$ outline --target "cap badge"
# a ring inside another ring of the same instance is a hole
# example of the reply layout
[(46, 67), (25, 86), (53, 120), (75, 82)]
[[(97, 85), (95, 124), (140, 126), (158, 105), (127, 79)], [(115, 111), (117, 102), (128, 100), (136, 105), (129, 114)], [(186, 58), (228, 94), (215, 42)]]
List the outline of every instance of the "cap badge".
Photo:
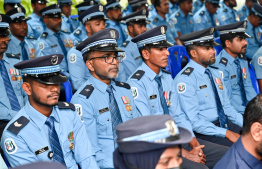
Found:
[(162, 25), (161, 29), (161, 33), (164, 34), (165, 34), (165, 29)]
[(99, 7), (99, 11), (103, 12), (101, 11), (103, 11), (103, 6), (101, 4)]
[(18, 6), (17, 10), (20, 14), (22, 11), (23, 10), (19, 7)]
[(110, 32), (111, 37), (115, 39), (115, 32), (116, 31), (112, 30)]
[(51, 63), (52, 65), (56, 65), (58, 62), (58, 56), (57, 55), (53, 55), (51, 58)]
[(90, 5), (94, 5), (94, 2), (92, 1), (90, 1)]
[(243, 26), (245, 29), (247, 25), (247, 21), (246, 20), (243, 24)]
[(213, 34), (214, 32), (214, 27), (211, 27), (210, 32), (210, 34)]
[(143, 9), (142, 12), (143, 15), (147, 14), (146, 13), (146, 9)]
[(0, 22), (2, 22), (2, 16), (0, 14)]
[(175, 121), (169, 120), (165, 122), (165, 124), (168, 130), (170, 135), (173, 136), (175, 136), (177, 132), (177, 128), (175, 123), (173, 122)]

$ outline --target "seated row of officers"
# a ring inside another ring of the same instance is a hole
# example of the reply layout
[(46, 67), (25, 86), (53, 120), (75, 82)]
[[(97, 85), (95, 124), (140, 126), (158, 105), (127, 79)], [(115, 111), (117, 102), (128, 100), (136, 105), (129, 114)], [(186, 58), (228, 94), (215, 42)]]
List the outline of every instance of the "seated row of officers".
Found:
[[(173, 30), (165, 25), (159, 25), (146, 31), (148, 11), (143, 9), (125, 16), (122, 20), (126, 22), (129, 34), (127, 40), (119, 45), (119, 40), (125, 32), (118, 29), (114, 22), (113, 28), (105, 28), (105, 20), (108, 21), (105, 12), (110, 16), (110, 12), (101, 5), (95, 5), (82, 12), (79, 17), (86, 32), (83, 39), (79, 40), (69, 37), (81, 35), (83, 31), (77, 30), (72, 34), (61, 31), (61, 9), (55, 4), (42, 9), (40, 12), (46, 27), (36, 42), (35, 47), (30, 47), (30, 38), (26, 37), (28, 28), (22, 7), (13, 8), (6, 15), (0, 14), (0, 62), (2, 95), (1, 99), (1, 122), (3, 133), (1, 140), (1, 148), (12, 167), (37, 161), (54, 161), (64, 164), (69, 168), (114, 168), (113, 161), (113, 152), (118, 147), (117, 140), (116, 126), (128, 120), (142, 116), (165, 114), (171, 115), (178, 126), (188, 129), (194, 137), (189, 144), (182, 144), (183, 168), (212, 168), (226, 152), (230, 146), (240, 138), (239, 134), (243, 124), (243, 116), (245, 108), (249, 101), (257, 95), (253, 88), (248, 70), (248, 59), (246, 55), (248, 44), (247, 39), (252, 39), (247, 32), (248, 20), (222, 26), (212, 27), (180, 36), (177, 40), (183, 42), (191, 59), (174, 80), (164, 68), (167, 66), (169, 53), (167, 49), (175, 44), (168, 41), (168, 32)], [(76, 91), (70, 103), (66, 102), (58, 102), (60, 91), (60, 84), (65, 82), (70, 78)], [(223, 49), (219, 55), (215, 56), (214, 46), (220, 45), (214, 41), (214, 33), (219, 34)], [(256, 4), (252, 7), (254, 17), (262, 17), (262, 7)], [(259, 54), (255, 54), (252, 63), (259, 68), (262, 64)], [(113, 8), (118, 2), (106, 5)], [(9, 50), (21, 50), (18, 54)], [(17, 46), (10, 49), (12, 44)], [(22, 33), (16, 36), (17, 31)], [(254, 157), (253, 161), (259, 160)]]

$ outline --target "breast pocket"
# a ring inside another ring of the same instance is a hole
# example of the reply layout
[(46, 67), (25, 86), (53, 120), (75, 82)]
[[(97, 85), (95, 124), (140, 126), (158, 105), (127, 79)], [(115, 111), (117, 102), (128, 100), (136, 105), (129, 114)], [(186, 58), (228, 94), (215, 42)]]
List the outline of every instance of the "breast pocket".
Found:
[(97, 123), (98, 133), (100, 135), (104, 135), (109, 136), (107, 135), (112, 135), (112, 128), (111, 113), (108, 108), (108, 111), (102, 113), (98, 115), (97, 119)]
[(208, 86), (206, 85), (201, 85), (197, 88), (199, 89), (195, 92), (197, 92), (198, 101), (200, 110), (205, 110), (207, 107), (208, 103), (207, 103), (210, 96), (208, 95), (212, 95), (211, 94), (208, 89)]
[(230, 75), (229, 79), (230, 77), (230, 83), (232, 87), (233, 90), (237, 90), (238, 88), (238, 83), (237, 76), (235, 73), (234, 75)]
[(150, 112), (152, 113), (156, 113), (158, 109), (157, 109), (159, 96), (155, 94), (150, 96), (149, 95), (149, 100)]

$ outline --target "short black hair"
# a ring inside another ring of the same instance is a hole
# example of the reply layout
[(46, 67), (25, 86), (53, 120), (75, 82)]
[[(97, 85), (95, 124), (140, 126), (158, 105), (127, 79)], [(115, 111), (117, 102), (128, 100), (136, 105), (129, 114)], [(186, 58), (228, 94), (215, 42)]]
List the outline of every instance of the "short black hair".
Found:
[(154, 0), (154, 3), (153, 4), (156, 10), (157, 10), (156, 7), (157, 6), (159, 6), (160, 8), (161, 0)]
[(151, 52), (151, 47), (147, 46), (146, 46), (139, 48), (140, 57), (141, 55), (143, 62), (144, 60), (144, 59), (142, 55), (142, 51), (145, 50), (147, 50), (150, 54)]
[(90, 51), (84, 54), (83, 55), (83, 59), (86, 64), (86, 61), (90, 59), (90, 56), (93, 52), (94, 54), (94, 51)]
[(226, 40), (230, 40), (228, 41), (233, 42), (233, 39), (237, 36), (235, 34), (227, 33), (229, 34), (221, 35), (220, 36), (221, 45), (224, 49), (226, 47), (225, 42)]
[[(134, 27), (135, 24), (141, 25), (145, 25), (146, 27), (146, 23), (144, 22), (133, 22), (131, 21), (126, 23), (128, 29), (128, 26), (130, 26)], [(128, 30), (129, 32), (129, 29)]]
[(254, 15), (256, 14), (251, 10), (249, 10), (249, 16)]
[(243, 117), (243, 121), (242, 134), (243, 135), (250, 133), (250, 127), (251, 127), (253, 123), (258, 122), (261, 124), (262, 124), (262, 94), (260, 94), (258, 95), (250, 101), (246, 107)]
[(188, 45), (187, 47), (186, 45), (186, 50), (190, 58), (192, 58), (192, 56), (190, 52), (192, 50), (197, 50), (197, 46), (195, 45)]
[(7, 6), (9, 6), (13, 8), (16, 6), (17, 6), (18, 3), (4, 3), (4, 10), (6, 10)]

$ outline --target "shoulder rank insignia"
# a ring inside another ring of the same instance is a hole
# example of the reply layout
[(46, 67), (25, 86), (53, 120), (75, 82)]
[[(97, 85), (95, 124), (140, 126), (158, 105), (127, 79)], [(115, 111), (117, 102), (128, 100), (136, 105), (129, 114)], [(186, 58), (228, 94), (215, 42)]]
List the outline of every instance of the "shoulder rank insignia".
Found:
[(5, 53), (8, 58), (11, 58), (20, 59), (20, 52), (19, 54), (15, 54)]
[(227, 12), (229, 10), (225, 9), (224, 8), (223, 12)]
[(81, 30), (75, 30), (77, 31), (73, 34), (78, 35), (81, 33)]
[(120, 46), (122, 47), (126, 47), (129, 43), (131, 41), (126, 41)]
[(208, 66), (215, 69), (220, 69), (218, 67), (212, 66)]
[(241, 8), (245, 11), (246, 11), (246, 8), (245, 7)]
[(116, 86), (123, 87), (127, 89), (131, 89), (130, 85), (127, 83), (116, 81), (115, 80)]
[(170, 72), (164, 69), (161, 70), (166, 73), (171, 74)]
[(140, 80), (144, 74), (145, 72), (142, 70), (138, 70), (136, 73), (135, 72), (131, 78), (134, 79)]
[(203, 11), (199, 13), (201, 14), (199, 15), (204, 15), (205, 13), (205, 11)]
[(73, 109), (71, 110), (75, 111), (75, 107), (74, 104), (67, 102), (58, 102), (58, 108), (61, 109)]
[(227, 66), (228, 60), (224, 57), (222, 57), (219, 63), (223, 64), (223, 65)]
[(43, 32), (41, 36), (41, 38), (46, 38), (48, 34), (47, 32)]
[(247, 59), (246, 55), (240, 54), (238, 57), (241, 59), (246, 60), (247, 60)]
[(7, 130), (8, 130), (16, 135), (19, 133), (22, 128), (26, 126), (29, 122), (29, 121), (26, 117), (22, 116), (19, 118), (8, 127)]
[(192, 72), (193, 72), (194, 68), (190, 67), (187, 68), (181, 73), (187, 75), (189, 76)]
[(152, 21), (155, 22), (159, 21), (158, 20), (158, 18), (156, 18)]
[(105, 27), (108, 27), (109, 25), (109, 23), (105, 23)]
[(67, 29), (63, 29), (65, 30), (61, 30), (61, 32), (65, 33), (70, 34), (69, 30)]
[(32, 36), (28, 36), (25, 38), (29, 39), (33, 39), (35, 40), (38, 39)]
[(193, 13), (189, 12), (189, 15), (193, 16)]
[(178, 11), (177, 14), (174, 16), (179, 17), (180, 15), (180, 13)]
[(89, 98), (92, 93), (94, 89), (95, 88), (91, 85), (89, 85), (85, 86), (85, 88), (79, 93), (81, 94), (85, 96), (87, 97), (85, 98)]

